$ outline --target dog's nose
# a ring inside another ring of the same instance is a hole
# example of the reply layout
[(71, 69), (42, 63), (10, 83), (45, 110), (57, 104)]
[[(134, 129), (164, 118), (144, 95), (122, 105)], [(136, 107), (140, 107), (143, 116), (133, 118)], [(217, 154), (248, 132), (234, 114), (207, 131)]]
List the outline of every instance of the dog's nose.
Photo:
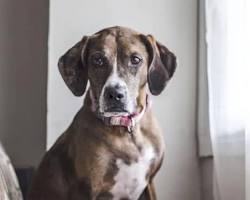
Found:
[(105, 89), (105, 98), (110, 101), (117, 102), (119, 102), (123, 100), (125, 96), (125, 92), (123, 88), (118, 86), (114, 86), (116, 87), (109, 87)]

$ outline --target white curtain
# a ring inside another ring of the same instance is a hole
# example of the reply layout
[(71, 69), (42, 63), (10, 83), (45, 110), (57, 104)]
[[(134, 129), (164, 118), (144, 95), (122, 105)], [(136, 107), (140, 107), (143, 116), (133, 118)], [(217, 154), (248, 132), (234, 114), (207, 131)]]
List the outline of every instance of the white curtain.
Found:
[(249, 100), (250, 87), (248, 79), (250, 79), (250, 65), (248, 59), (250, 59), (250, 51), (247, 51), (247, 41), (250, 36), (247, 33), (247, 0), (206, 0), (206, 30), (207, 52), (208, 96), (209, 94), (209, 120), (214, 162), (214, 195), (216, 200), (246, 200), (246, 173), (245, 160), (246, 156), (245, 152), (247, 147), (245, 138), (246, 134), (246, 123)]

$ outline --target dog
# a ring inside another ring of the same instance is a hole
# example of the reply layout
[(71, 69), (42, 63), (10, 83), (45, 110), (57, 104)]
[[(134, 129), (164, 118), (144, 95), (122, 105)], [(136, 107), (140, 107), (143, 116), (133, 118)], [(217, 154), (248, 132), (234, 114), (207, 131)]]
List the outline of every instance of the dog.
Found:
[(156, 200), (153, 179), (162, 164), (164, 153), (164, 139), (152, 113), (150, 95), (159, 95), (175, 72), (176, 66), (176, 58), (174, 54), (150, 35), (145, 35), (128, 28), (116, 26), (104, 29), (90, 36), (85, 36), (59, 59), (59, 70), (65, 83), (75, 96), (82, 96), (85, 92), (89, 80), (89, 86), (85, 98), (83, 106), (76, 115), (68, 129), (63, 133), (52, 147), (45, 155), (34, 177), (28, 199), (35, 200)]

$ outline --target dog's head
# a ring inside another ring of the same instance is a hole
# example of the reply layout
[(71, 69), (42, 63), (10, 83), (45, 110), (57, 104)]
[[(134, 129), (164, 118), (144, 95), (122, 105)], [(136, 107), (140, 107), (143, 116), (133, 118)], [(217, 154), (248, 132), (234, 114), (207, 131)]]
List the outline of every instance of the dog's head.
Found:
[(59, 70), (65, 82), (74, 95), (79, 96), (84, 94), (88, 80), (89, 80), (92, 99), (96, 105), (96, 112), (104, 116), (121, 114), (128, 115), (136, 111), (140, 105), (139, 100), (142, 91), (148, 83), (150, 92), (154, 95), (158, 95), (162, 92), (170, 78), (172, 77), (176, 67), (176, 56), (164, 46), (158, 42), (150, 35), (144, 35), (127, 28), (121, 27), (112, 27), (100, 31), (91, 36), (86, 36), (65, 53), (59, 60)]

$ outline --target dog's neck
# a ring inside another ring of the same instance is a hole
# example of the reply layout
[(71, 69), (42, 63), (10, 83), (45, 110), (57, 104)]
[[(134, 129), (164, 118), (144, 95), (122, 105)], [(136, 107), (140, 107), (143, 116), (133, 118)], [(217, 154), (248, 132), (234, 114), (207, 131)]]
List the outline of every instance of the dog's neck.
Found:
[(116, 115), (107, 117), (105, 116), (99, 116), (96, 111), (96, 103), (91, 92), (91, 89), (89, 89), (86, 95), (84, 102), (84, 110), (90, 113), (95, 115), (96, 117), (97, 118), (103, 122), (105, 126), (114, 127), (122, 127), (126, 128), (129, 133), (132, 133), (132, 131), (136, 125), (141, 119), (147, 110), (147, 109), (151, 107), (151, 100), (148, 94), (143, 89), (140, 93), (140, 94), (137, 99), (138, 108), (135, 112), (129, 115)]

